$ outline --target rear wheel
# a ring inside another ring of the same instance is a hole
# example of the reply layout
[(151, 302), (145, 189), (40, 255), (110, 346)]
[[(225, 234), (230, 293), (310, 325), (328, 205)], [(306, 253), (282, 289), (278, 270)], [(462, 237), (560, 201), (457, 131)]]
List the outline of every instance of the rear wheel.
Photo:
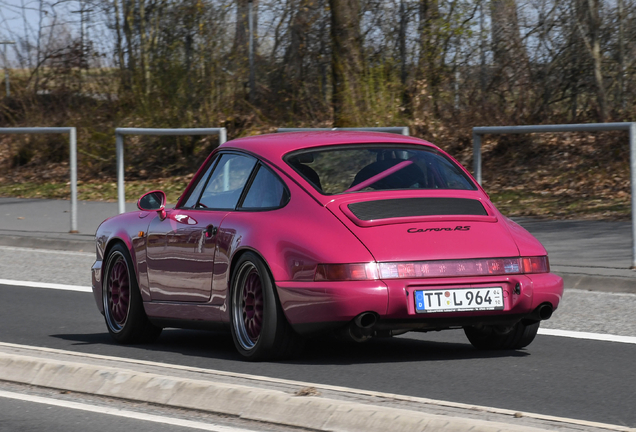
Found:
[(236, 348), (246, 359), (254, 361), (288, 357), (298, 351), (301, 347), (302, 341), (287, 322), (275, 292), (274, 283), (264, 262), (255, 254), (247, 251), (238, 261), (232, 279), (231, 310), (231, 331)]
[(106, 260), (107, 264), (103, 284), (103, 301), (105, 321), (110, 335), (118, 342), (124, 344), (141, 343), (154, 341), (161, 334), (162, 329), (151, 324), (145, 313), (134, 270), (128, 251), (122, 244), (117, 244), (112, 248)]
[(532, 322), (520, 321), (510, 328), (498, 326), (465, 327), (464, 331), (468, 339), (473, 346), (478, 349), (487, 349), (491, 350), (498, 349), (520, 349), (529, 345), (534, 339), (537, 334), (540, 325), (539, 321)]

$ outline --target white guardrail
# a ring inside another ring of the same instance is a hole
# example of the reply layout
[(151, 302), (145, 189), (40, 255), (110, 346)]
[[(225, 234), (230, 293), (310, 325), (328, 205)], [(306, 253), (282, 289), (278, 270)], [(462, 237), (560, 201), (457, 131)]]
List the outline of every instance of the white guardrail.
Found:
[(71, 210), (70, 233), (78, 233), (77, 212), (77, 136), (75, 127), (16, 127), (14, 128), (0, 128), (0, 134), (62, 134), (69, 133), (69, 157), (71, 200)]
[(483, 135), (488, 134), (513, 134), (536, 133), (577, 132), (585, 132), (608, 131), (624, 130), (629, 132), (630, 154), (631, 209), (632, 221), (632, 269), (636, 269), (636, 122), (626, 122), (624, 123), (606, 123), (551, 125), (511, 126), (473, 127), (473, 136), (474, 172), (476, 180), (481, 184), (482, 182), (482, 168), (481, 143)]
[(407, 127), (363, 127), (355, 128), (357, 127), (349, 128), (343, 128), (278, 128), (277, 132), (281, 133), (288, 132), (318, 131), (335, 131), (339, 130), (344, 131), (361, 131), (378, 132), (393, 133), (408, 136), (410, 135), (409, 128)]
[(116, 140), (117, 174), (118, 194), (118, 210), (120, 214), (125, 212), (125, 196), (124, 173), (124, 135), (147, 135), (160, 136), (164, 135), (171, 136), (194, 135), (219, 135), (219, 146), (227, 141), (227, 132), (226, 128), (192, 128), (172, 129), (150, 128), (118, 128), (115, 130)]

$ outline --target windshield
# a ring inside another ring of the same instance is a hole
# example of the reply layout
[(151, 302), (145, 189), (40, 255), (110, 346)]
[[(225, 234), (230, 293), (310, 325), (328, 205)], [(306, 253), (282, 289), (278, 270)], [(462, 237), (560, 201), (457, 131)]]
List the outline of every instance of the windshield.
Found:
[(424, 147), (405, 147), (369, 145), (357, 145), (353, 147), (336, 147), (313, 149), (309, 151), (294, 152), (284, 158), (287, 163), (323, 194), (337, 194), (362, 191), (416, 189), (447, 189), (476, 190), (475, 185), (457, 164), (432, 149)]

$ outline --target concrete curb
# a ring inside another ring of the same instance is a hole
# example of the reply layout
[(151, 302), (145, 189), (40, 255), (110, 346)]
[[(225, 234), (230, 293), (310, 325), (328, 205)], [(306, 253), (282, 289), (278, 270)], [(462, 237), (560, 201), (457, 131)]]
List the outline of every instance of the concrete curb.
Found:
[(230, 384), (196, 380), (74, 362), (5, 353), (0, 353), (0, 380), (50, 388), (204, 411), (234, 416), (247, 420), (301, 427), (322, 431), (407, 432), (536, 432), (546, 430), (513, 424), (443, 416), (396, 408), (335, 400), (316, 396), (300, 397), (280, 391)]

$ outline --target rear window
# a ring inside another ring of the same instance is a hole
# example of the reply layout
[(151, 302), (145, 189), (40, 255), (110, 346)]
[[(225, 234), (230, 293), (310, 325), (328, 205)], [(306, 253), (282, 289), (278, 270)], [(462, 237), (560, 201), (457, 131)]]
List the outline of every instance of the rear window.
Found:
[(379, 190), (425, 189), (476, 190), (476, 186), (457, 164), (434, 150), (423, 147), (404, 147), (373, 145), (357, 145), (353, 147), (333, 147), (314, 149), (307, 151), (295, 152), (286, 156), (284, 160), (320, 192), (326, 195)]

